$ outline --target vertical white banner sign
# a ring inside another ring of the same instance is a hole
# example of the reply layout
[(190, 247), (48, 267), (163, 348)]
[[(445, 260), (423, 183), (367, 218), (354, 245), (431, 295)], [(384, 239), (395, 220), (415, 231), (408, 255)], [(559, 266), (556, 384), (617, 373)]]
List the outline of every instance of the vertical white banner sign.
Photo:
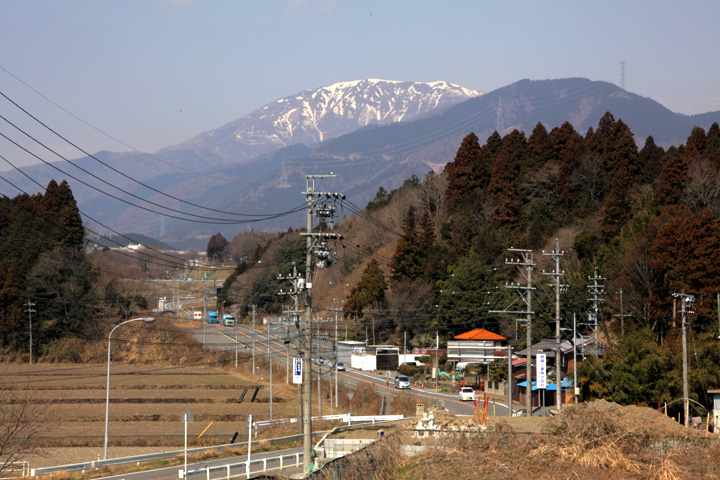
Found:
[(293, 384), (302, 384), (302, 358), (293, 358)]
[(546, 354), (537, 354), (537, 367), (536, 384), (538, 389), (547, 389), (546, 361)]

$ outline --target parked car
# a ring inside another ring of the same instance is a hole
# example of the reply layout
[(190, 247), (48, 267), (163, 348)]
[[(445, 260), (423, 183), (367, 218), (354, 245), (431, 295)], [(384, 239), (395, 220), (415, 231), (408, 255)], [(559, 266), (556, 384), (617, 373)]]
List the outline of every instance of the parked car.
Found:
[(346, 370), (344, 364), (345, 363), (339, 362), (337, 364), (337, 370), (340, 371), (344, 371)]
[(461, 387), (459, 394), (459, 397), (460, 401), (474, 401), (475, 399), (475, 393), (472, 387)]
[(397, 375), (394, 380), (394, 384), (395, 388), (404, 389), (409, 389), (410, 387), (410, 381), (408, 377), (404, 375)]

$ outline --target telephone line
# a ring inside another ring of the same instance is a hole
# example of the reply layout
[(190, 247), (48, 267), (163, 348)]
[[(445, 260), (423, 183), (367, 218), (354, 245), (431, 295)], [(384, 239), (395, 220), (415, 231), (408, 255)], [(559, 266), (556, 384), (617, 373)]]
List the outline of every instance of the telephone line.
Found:
[[(87, 187), (95, 191), (133, 207), (155, 214), (183, 221), (206, 224), (223, 225), (232, 225), (252, 223), (272, 219), (302, 210), (299, 206), (293, 211), (270, 215), (260, 218), (245, 220), (238, 220), (222, 219), (183, 212), (145, 199), (141, 197), (116, 186), (100, 178), (72, 162), (35, 139), (28, 135), (32, 140), (85, 173), (113, 188), (114, 188), (127, 195), (160, 208), (185, 215), (206, 220), (196, 220), (182, 217), (163, 212), (156, 211), (131, 202), (88, 183), (54, 165), (31, 151), (1, 132), (0, 136), (4, 138), (11, 143), (31, 156), (39, 160), (44, 164), (53, 169)], [(0, 118), (9, 123), (14, 127), (18, 128), (4, 117), (0, 114)], [(20, 130), (23, 133), (27, 135), (24, 131)]]
[[(254, 214), (246, 214), (220, 210), (215, 209), (190, 202), (166, 193), (142, 182), (113, 167), (80, 147), (60, 134), (26, 110), (2, 92), (0, 92), (0, 96), (5, 98), (20, 110), (41, 125), (58, 137), (85, 155), (127, 179), (154, 192), (171, 199), (194, 207), (228, 215), (247, 217), (264, 217), (268, 215)], [(4, 120), (25, 135), (43, 147), (77, 168), (97, 179), (125, 193), (133, 195), (97, 177), (51, 149), (8, 120), (4, 117), (0, 116)], [(157, 206), (188, 215), (192, 215), (191, 214), (160, 205), (138, 197), (135, 197)], [(209, 217), (200, 217), (203, 218), (211, 218)]]

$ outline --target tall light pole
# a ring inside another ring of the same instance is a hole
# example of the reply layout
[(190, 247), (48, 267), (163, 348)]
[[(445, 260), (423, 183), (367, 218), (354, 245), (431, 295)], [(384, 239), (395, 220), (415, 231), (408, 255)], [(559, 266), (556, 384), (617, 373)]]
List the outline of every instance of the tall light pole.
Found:
[(106, 395), (105, 423), (104, 442), (104, 451), (103, 460), (107, 460), (108, 440), (108, 430), (109, 408), (110, 375), (111, 345), (111, 339), (112, 335), (116, 329), (126, 324), (137, 321), (143, 321), (147, 323), (151, 323), (155, 321), (155, 318), (149, 317), (144, 317), (140, 318), (136, 318), (125, 321), (117, 325), (111, 330), (108, 336), (108, 349), (107, 372)]

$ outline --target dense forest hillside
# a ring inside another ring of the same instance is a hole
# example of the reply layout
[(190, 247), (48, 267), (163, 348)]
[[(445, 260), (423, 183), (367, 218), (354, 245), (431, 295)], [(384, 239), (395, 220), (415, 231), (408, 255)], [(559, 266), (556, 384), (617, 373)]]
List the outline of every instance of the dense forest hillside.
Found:
[[(533, 250), (536, 265), (533, 280), (533, 341), (554, 336), (555, 296), (547, 273), (555, 268), (548, 253), (560, 245), (562, 270), (561, 327), (570, 329), (575, 315), (580, 333), (591, 334), (588, 279), (594, 276), (603, 279), (597, 319), (600, 340), (609, 346), (606, 357), (586, 364), (583, 394), (589, 397), (608, 396), (623, 403), (677, 398), (680, 319), (673, 295), (683, 293), (695, 296), (689, 319), (698, 362), (695, 397), (705, 395), (702, 385), (720, 385), (717, 302), (720, 282), (720, 130), (716, 122), (708, 130), (693, 128), (684, 144), (663, 149), (649, 136), (640, 149), (625, 122), (606, 112), (596, 128), (581, 136), (568, 122), (548, 132), (540, 123), (528, 134), (515, 130), (502, 137), (496, 131), (482, 146), (473, 132), (467, 135), (442, 174), (408, 179), (400, 189), (389, 192), (381, 188), (362, 214), (347, 218), (335, 230), (346, 238), (337, 245), (338, 268), (317, 270), (314, 282), (314, 303), (320, 311), (342, 308), (352, 338), (381, 342), (401, 342), (404, 334), (413, 345), (430, 345), (437, 330), (443, 340), (473, 328), (488, 328), (524, 348), (524, 329), (513, 315), (493, 313), (518, 303), (517, 295), (507, 284), (527, 281), (512, 263), (509, 248)], [(257, 247), (255, 261), (278, 261), (281, 265), (276, 274), (267, 273), (263, 279), (256, 273), (228, 289), (229, 302), (258, 304), (265, 311), (281, 313), (281, 299), (272, 293), (283, 287), (273, 279), (302, 263), (303, 239), (291, 232)], [(610, 388), (606, 377), (620, 378), (627, 386)]]
[[(628, 125), (608, 112), (583, 136), (568, 123), (548, 131), (539, 123), (530, 134), (516, 130), (502, 136), (496, 132), (482, 145), (474, 132), (466, 135), (442, 173), (410, 178), (392, 192), (381, 187), (363, 210), (337, 194), (341, 222), (317, 224), (339, 237), (329, 247), (338, 254), (331, 268), (313, 269), (313, 307), (320, 320), (338, 316), (347, 338), (373, 342), (431, 346), (438, 334), (442, 344), (455, 335), (480, 327), (505, 336), (516, 348), (525, 348), (525, 327), (512, 312), (526, 309), (513, 285), (531, 283), (533, 342), (553, 337), (556, 316), (553, 284), (554, 258), (560, 258), (560, 313), (563, 335), (568, 338), (575, 318), (580, 335), (599, 337), (607, 353), (582, 363), (579, 370), (582, 399), (607, 398), (623, 404), (669, 402), (682, 395), (680, 332), (685, 318), (693, 357), (690, 373), (693, 399), (708, 406), (707, 390), (720, 385), (720, 351), (718, 344), (720, 305), (720, 128), (716, 122), (708, 129), (693, 127), (684, 144), (665, 149), (656, 145), (651, 135), (639, 149)], [(45, 358), (71, 358), (74, 348), (66, 342), (83, 337), (95, 341), (102, 336), (99, 322), (103, 317), (126, 318), (147, 308), (158, 293), (152, 279), (185, 276), (186, 258), (149, 251), (146, 257), (84, 249), (85, 231), (70, 186), (51, 181), (43, 194), (0, 198), (0, 316), (0, 346), (4, 354), (26, 356), (31, 344)], [(218, 293), (218, 309), (236, 307), (242, 315), (254, 304), (259, 315), (281, 315), (288, 309), (285, 277), (305, 268), (306, 237), (291, 229), (277, 234), (249, 231), (228, 241), (218, 232), (207, 246), (211, 271), (232, 258), (239, 261)], [(533, 271), (518, 268), (517, 249), (527, 253)], [(591, 279), (601, 280), (596, 296), (588, 289)], [(678, 294), (691, 301), (676, 305)], [(598, 296), (597, 308), (587, 299)]]

